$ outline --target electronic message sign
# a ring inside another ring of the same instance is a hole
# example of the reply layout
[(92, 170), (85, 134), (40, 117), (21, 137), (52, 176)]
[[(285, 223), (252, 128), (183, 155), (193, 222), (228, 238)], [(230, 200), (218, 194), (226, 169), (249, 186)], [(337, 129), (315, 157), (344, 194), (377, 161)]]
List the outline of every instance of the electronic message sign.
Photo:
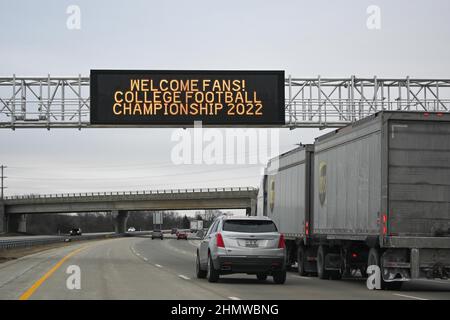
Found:
[(90, 122), (94, 125), (126, 125), (186, 126), (193, 125), (195, 121), (202, 121), (202, 125), (227, 126), (252, 126), (281, 125), (285, 123), (284, 79), (284, 71), (194, 71), (122, 70), (91, 70), (90, 81)]

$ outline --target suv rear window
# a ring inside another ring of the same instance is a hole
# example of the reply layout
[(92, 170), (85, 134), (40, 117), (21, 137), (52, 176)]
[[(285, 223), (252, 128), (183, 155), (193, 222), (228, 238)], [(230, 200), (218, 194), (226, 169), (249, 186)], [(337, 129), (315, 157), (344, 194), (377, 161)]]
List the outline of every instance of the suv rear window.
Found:
[(223, 231), (251, 233), (277, 232), (277, 228), (273, 222), (269, 220), (225, 220), (223, 224)]

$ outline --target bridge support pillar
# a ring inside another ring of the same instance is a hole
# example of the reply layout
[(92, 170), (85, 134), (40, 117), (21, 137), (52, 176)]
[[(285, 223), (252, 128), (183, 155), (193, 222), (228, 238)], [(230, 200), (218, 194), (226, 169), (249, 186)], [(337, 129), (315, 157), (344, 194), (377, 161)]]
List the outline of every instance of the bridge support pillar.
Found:
[(128, 212), (126, 211), (115, 210), (111, 212), (113, 213), (115, 220), (115, 232), (120, 234), (121, 233), (125, 233), (126, 231), (126, 224), (128, 217)]
[(5, 212), (4, 205), (1, 201), (0, 203), (0, 234), (3, 233), (5, 233), (7, 230), (7, 225), (6, 216)]
[(6, 232), (10, 232), (17, 233), (17, 232), (22, 233), (26, 233), (27, 231), (27, 223), (26, 214), (8, 214), (6, 217)]
[(256, 216), (256, 201), (255, 199), (251, 199), (251, 206), (246, 208), (246, 215), (249, 216)]

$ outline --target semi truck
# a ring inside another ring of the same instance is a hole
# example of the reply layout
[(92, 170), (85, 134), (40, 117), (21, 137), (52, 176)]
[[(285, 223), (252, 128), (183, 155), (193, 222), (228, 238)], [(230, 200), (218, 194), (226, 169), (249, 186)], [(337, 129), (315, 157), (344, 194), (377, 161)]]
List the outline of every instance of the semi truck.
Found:
[(314, 144), (301, 146), (270, 160), (265, 170), (258, 196), (257, 214), (267, 216), (273, 219), (286, 240), (288, 266), (296, 265), (301, 276), (316, 275), (321, 279), (339, 279), (343, 276), (360, 273), (367, 277), (367, 266), (377, 266), (380, 276), (380, 289), (400, 289), (403, 282), (413, 279), (447, 279), (450, 273), (450, 114), (444, 113), (383, 111), (314, 139)]

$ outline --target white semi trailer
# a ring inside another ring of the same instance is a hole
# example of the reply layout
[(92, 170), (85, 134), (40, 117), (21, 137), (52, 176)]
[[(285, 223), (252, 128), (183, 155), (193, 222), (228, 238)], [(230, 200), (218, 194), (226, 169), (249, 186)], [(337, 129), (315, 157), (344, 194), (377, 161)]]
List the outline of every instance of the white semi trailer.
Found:
[(297, 263), (300, 275), (317, 275), (322, 279), (338, 279), (357, 270), (365, 274), (368, 265), (377, 265), (382, 273), (381, 286), (386, 289), (398, 289), (404, 281), (421, 278), (432, 279), (447, 279), (450, 274), (450, 114), (409, 112), (382, 112), (317, 138), (314, 144), (297, 148), (269, 161), (259, 192), (257, 214), (272, 217), (286, 238), (288, 266)]

